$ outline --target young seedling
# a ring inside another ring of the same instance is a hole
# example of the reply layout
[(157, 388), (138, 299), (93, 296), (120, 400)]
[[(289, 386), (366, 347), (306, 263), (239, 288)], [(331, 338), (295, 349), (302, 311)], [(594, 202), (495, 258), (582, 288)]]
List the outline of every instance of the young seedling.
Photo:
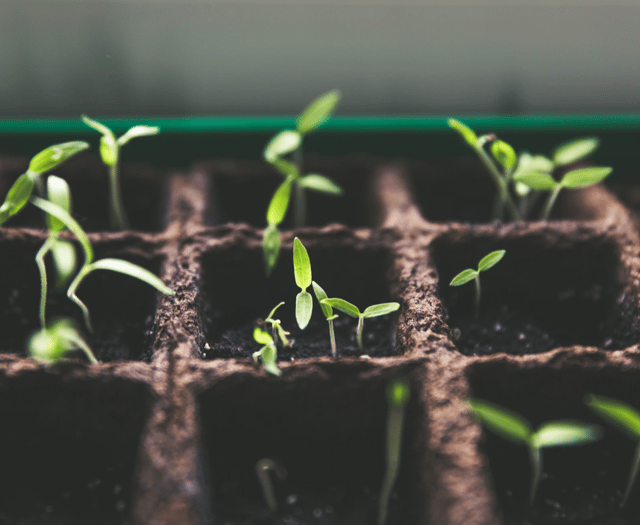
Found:
[(369, 306), (362, 312), (353, 304), (339, 298), (329, 298), (321, 301), (321, 303), (332, 307), (354, 318), (358, 318), (357, 334), (357, 338), (359, 349), (363, 350), (362, 336), (364, 319), (386, 315), (396, 311), (400, 308), (400, 304), (396, 302), (385, 303)]
[(109, 168), (110, 190), (110, 206), (109, 210), (110, 218), (110, 223), (113, 229), (123, 230), (128, 229), (129, 223), (124, 206), (120, 185), (119, 170), (120, 148), (134, 138), (138, 137), (155, 135), (159, 133), (160, 129), (155, 126), (148, 126), (140, 125), (132, 127), (123, 135), (116, 139), (115, 135), (111, 129), (97, 121), (83, 115), (82, 119), (85, 124), (102, 134), (100, 141), (100, 152), (103, 163)]
[(258, 362), (258, 358), (260, 358), (264, 369), (267, 372), (278, 377), (282, 375), (281, 371), (277, 366), (277, 347), (271, 335), (258, 327), (255, 326), (253, 336), (255, 341), (264, 346), (258, 351), (252, 354), (254, 361)]
[(287, 477), (287, 471), (282, 466), (275, 461), (269, 458), (262, 458), (255, 463), (256, 474), (262, 490), (264, 498), (271, 512), (274, 513), (277, 511), (277, 501), (274, 488), (273, 483), (269, 475), (269, 471), (273, 472), (278, 479), (282, 481)]
[(89, 144), (81, 141), (74, 141), (50, 146), (33, 157), (30, 162), (26, 173), (22, 174), (14, 183), (10, 189), (0, 209), (0, 225), (21, 211), (29, 200), (35, 186), (41, 197), (45, 197), (45, 190), (42, 178), (43, 174), (57, 167), (76, 154), (89, 148)]
[(464, 270), (454, 277), (449, 286), (459, 286), (465, 284), (470, 281), (475, 279), (475, 317), (478, 318), (481, 292), (479, 275), (483, 271), (485, 271), (492, 267), (502, 259), (506, 252), (505, 250), (498, 250), (487, 255), (480, 260), (477, 270), (469, 269)]
[(381, 490), (379, 501), (379, 508), (377, 525), (384, 525), (387, 519), (389, 503), (392, 490), (396, 480), (400, 464), (403, 427), (406, 404), (409, 402), (410, 392), (408, 381), (403, 379), (399, 379), (392, 382), (387, 389), (388, 411), (386, 442), (386, 469)]
[(175, 295), (174, 291), (169, 288), (156, 276), (146, 269), (127, 261), (111, 258), (107, 258), (93, 261), (94, 255), (92, 246), (86, 234), (79, 224), (61, 207), (49, 201), (33, 196), (30, 201), (36, 206), (60, 221), (76, 236), (84, 253), (84, 263), (70, 285), (67, 291), (67, 296), (81, 308), (87, 328), (92, 333), (92, 328), (89, 311), (86, 305), (77, 297), (76, 292), (79, 286), (90, 273), (97, 270), (107, 270), (131, 276), (146, 283), (167, 295)]
[(38, 361), (46, 363), (55, 363), (65, 358), (66, 354), (70, 351), (78, 349), (83, 351), (91, 363), (98, 363), (92, 351), (75, 326), (72, 320), (68, 319), (60, 319), (55, 321), (47, 328), (43, 327), (31, 336), (28, 342), (28, 352), (32, 358)]
[(482, 423), (489, 429), (504, 438), (528, 448), (532, 472), (529, 499), (529, 505), (533, 504), (543, 469), (542, 458), (542, 449), (557, 446), (571, 446), (584, 444), (599, 440), (602, 435), (601, 427), (568, 420), (555, 420), (543, 424), (534, 432), (530, 422), (518, 414), (492, 403), (478, 399), (469, 399), (469, 408), (478, 419)]
[(588, 395), (585, 403), (596, 413), (604, 419), (615, 426), (637, 442), (630, 471), (621, 506), (625, 505), (635, 482), (640, 466), (640, 412), (627, 404), (607, 397), (592, 395)]
[(338, 318), (338, 315), (333, 313), (333, 308), (329, 305), (322, 302), (328, 297), (324, 290), (314, 281), (312, 281), (315, 296), (319, 303), (322, 311), (325, 316), (329, 326), (330, 340), (331, 344), (332, 356), (337, 357), (337, 352), (334, 328), (333, 321)]
[[(306, 225), (306, 189), (331, 195), (342, 195), (342, 189), (327, 177), (319, 174), (308, 174), (303, 176), (302, 157), (302, 145), (304, 136), (313, 131), (331, 117), (340, 99), (340, 93), (335, 90), (326, 93), (314, 100), (298, 117), (296, 130), (284, 130), (272, 138), (265, 148), (263, 156), (285, 179), (275, 192), (267, 211), (267, 225), (263, 238), (263, 251), (267, 276), (271, 273), (278, 259), (280, 247), (280, 234), (278, 227), (287, 213), (292, 191), (294, 195), (293, 214), (293, 226), (297, 228)], [(293, 161), (285, 159), (292, 155)]]
[(313, 305), (312, 297), (306, 290), (312, 283), (312, 277), (310, 260), (306, 249), (298, 238), (294, 238), (293, 257), (294, 275), (297, 286), (301, 289), (296, 298), (296, 319), (300, 329), (304, 330), (308, 324), (312, 315)]
[(279, 307), (286, 303), (282, 302), (275, 307), (273, 309), (265, 320), (265, 323), (271, 326), (273, 340), (277, 343), (279, 339), (282, 345), (282, 346), (286, 348), (291, 344), (287, 337), (291, 333), (284, 330), (281, 324), (281, 320), (272, 318)]

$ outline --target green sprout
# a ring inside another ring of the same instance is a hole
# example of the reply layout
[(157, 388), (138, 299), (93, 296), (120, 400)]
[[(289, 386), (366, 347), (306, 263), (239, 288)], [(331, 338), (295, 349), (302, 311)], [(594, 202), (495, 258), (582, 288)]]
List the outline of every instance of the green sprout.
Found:
[(31, 159), (27, 171), (16, 180), (8, 192), (4, 202), (0, 207), (0, 225), (21, 211), (29, 200), (35, 185), (41, 197), (45, 197), (45, 190), (42, 175), (58, 166), (76, 154), (89, 148), (89, 144), (81, 141), (74, 141), (54, 145), (47, 148), (36, 155)]
[(392, 382), (387, 389), (388, 411), (386, 442), (386, 469), (381, 490), (379, 501), (379, 508), (377, 525), (384, 525), (387, 519), (389, 502), (394, 484), (396, 480), (400, 464), (402, 436), (405, 411), (405, 407), (409, 400), (410, 392), (408, 381), (404, 379), (399, 379)]
[[(46, 221), (50, 235), (38, 252), (35, 259), (39, 270), (41, 282), (41, 294), (39, 311), (41, 327), (46, 328), (46, 302), (48, 285), (44, 257), (50, 252), (54, 263), (58, 288), (64, 287), (69, 281), (76, 269), (76, 255), (74, 246), (71, 242), (59, 239), (59, 235), (66, 227), (64, 223), (52, 215), (46, 214)], [(49, 201), (57, 205), (69, 214), (71, 210), (71, 196), (69, 188), (65, 180), (52, 175), (47, 178), (47, 193)]]
[(287, 337), (291, 333), (284, 330), (281, 324), (281, 320), (272, 318), (279, 307), (285, 304), (284, 302), (280, 302), (277, 306), (273, 308), (269, 315), (265, 320), (265, 323), (271, 326), (272, 332), (272, 338), (276, 343), (279, 339), (283, 347), (287, 348), (291, 344)]
[(28, 351), (32, 358), (38, 361), (46, 363), (55, 363), (65, 358), (66, 354), (70, 351), (78, 349), (84, 352), (91, 363), (99, 363), (90, 348), (77, 329), (73, 321), (69, 319), (59, 319), (52, 322), (48, 328), (43, 327), (30, 337), (27, 345)]
[(505, 250), (499, 250), (490, 253), (480, 260), (477, 270), (469, 269), (464, 270), (454, 277), (450, 283), (450, 286), (459, 286), (465, 284), (475, 278), (475, 313), (476, 319), (479, 315), (479, 309), (481, 292), (479, 275), (483, 271), (485, 271), (492, 267), (502, 259), (506, 252)]
[(333, 321), (338, 318), (338, 315), (333, 313), (333, 310), (331, 306), (322, 302), (328, 297), (325, 291), (313, 280), (312, 284), (316, 298), (320, 304), (321, 309), (327, 320), (329, 327), (332, 355), (336, 358), (337, 352), (335, 334)]
[(599, 440), (603, 436), (601, 427), (568, 420), (555, 420), (543, 424), (534, 432), (530, 422), (521, 416), (509, 410), (484, 400), (476, 399), (469, 399), (469, 407), (479, 421), (492, 431), (504, 438), (518, 444), (527, 446), (532, 470), (529, 504), (533, 504), (543, 469), (542, 456), (542, 449), (557, 446), (570, 446), (583, 444)]
[(353, 304), (339, 298), (329, 298), (321, 301), (321, 304), (328, 305), (354, 318), (358, 318), (357, 334), (357, 338), (359, 349), (363, 350), (362, 336), (364, 320), (370, 318), (386, 315), (396, 311), (400, 308), (400, 304), (396, 302), (385, 303), (369, 306), (362, 312)]
[(306, 249), (297, 237), (294, 240), (293, 255), (294, 275), (297, 286), (301, 289), (296, 298), (296, 320), (301, 330), (305, 329), (311, 318), (313, 307), (313, 303), (311, 295), (306, 290), (312, 283), (312, 277), (310, 260)]
[(139, 125), (131, 128), (124, 134), (117, 139), (112, 130), (99, 122), (82, 114), (82, 119), (85, 124), (102, 134), (100, 141), (100, 152), (103, 163), (109, 168), (110, 190), (110, 205), (109, 212), (110, 224), (113, 229), (124, 230), (129, 228), (129, 223), (125, 209), (120, 186), (119, 170), (120, 148), (134, 138), (138, 137), (155, 135), (159, 133), (160, 129), (155, 126), (149, 126)]
[[(336, 89), (322, 95), (310, 103), (298, 117), (296, 130), (284, 130), (272, 138), (265, 148), (263, 156), (285, 179), (277, 189), (271, 200), (266, 214), (267, 226), (263, 235), (263, 252), (267, 275), (268, 277), (278, 261), (280, 246), (280, 232), (278, 227), (286, 215), (291, 197), (293, 191), (293, 227), (297, 228), (305, 225), (307, 221), (306, 190), (314, 191), (331, 195), (342, 195), (342, 189), (327, 177), (316, 173), (303, 175), (302, 158), (302, 146), (304, 136), (313, 131), (331, 117), (340, 99), (340, 94)], [(286, 156), (293, 156), (293, 160), (287, 160)]]
[(92, 329), (89, 310), (86, 305), (77, 297), (76, 292), (79, 286), (90, 273), (97, 270), (107, 270), (131, 276), (144, 282), (166, 295), (175, 295), (174, 291), (169, 288), (156, 276), (151, 272), (133, 263), (119, 259), (107, 258), (94, 261), (94, 255), (92, 246), (86, 234), (79, 224), (63, 208), (49, 201), (33, 196), (30, 201), (36, 206), (60, 221), (76, 236), (84, 253), (84, 261), (82, 266), (67, 290), (67, 296), (79, 306), (83, 313), (85, 324), (91, 333)]
[(277, 501), (273, 484), (268, 471), (272, 471), (279, 480), (284, 480), (287, 475), (287, 471), (277, 462), (269, 458), (262, 458), (256, 462), (255, 469), (263, 494), (265, 500), (271, 512), (274, 513), (277, 511)]
[(634, 453), (632, 466), (629, 475), (621, 506), (625, 505), (630, 494), (639, 470), (640, 470), (640, 412), (627, 404), (607, 397), (592, 395), (586, 397), (586, 404), (595, 412), (604, 419), (615, 426), (637, 442), (636, 448)]
[(255, 341), (264, 346), (258, 351), (252, 354), (253, 359), (257, 362), (259, 357), (261, 359), (262, 365), (265, 371), (276, 376), (281, 376), (282, 374), (281, 370), (277, 367), (277, 347), (271, 335), (258, 327), (255, 326), (253, 336)]

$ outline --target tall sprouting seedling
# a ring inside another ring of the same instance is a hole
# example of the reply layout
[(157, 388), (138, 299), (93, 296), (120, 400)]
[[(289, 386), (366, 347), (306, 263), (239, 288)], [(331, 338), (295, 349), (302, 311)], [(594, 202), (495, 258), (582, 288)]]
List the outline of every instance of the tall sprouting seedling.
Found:
[(110, 201), (109, 213), (111, 228), (119, 230), (124, 230), (129, 228), (129, 223), (124, 205), (121, 188), (119, 174), (120, 148), (134, 138), (138, 137), (155, 135), (159, 133), (160, 129), (155, 126), (148, 126), (140, 125), (132, 127), (123, 135), (117, 138), (111, 129), (97, 121), (83, 115), (82, 119), (84, 123), (102, 134), (100, 141), (100, 152), (103, 163), (109, 168), (110, 194)]
[(334, 323), (333, 325), (334, 320), (338, 318), (338, 315), (333, 313), (333, 308), (322, 301), (329, 298), (323, 288), (314, 281), (312, 281), (315, 296), (319, 303), (322, 311), (328, 323), (330, 336), (331, 348), (333, 357), (337, 357), (337, 350), (335, 336)]
[(296, 307), (295, 312), (298, 325), (301, 330), (304, 330), (310, 321), (313, 309), (313, 301), (311, 295), (306, 291), (308, 287), (312, 285), (312, 276), (310, 260), (306, 249), (298, 238), (294, 238), (293, 257), (294, 274), (296, 285), (301, 289), (296, 298)]
[(282, 326), (281, 320), (273, 318), (277, 309), (286, 303), (281, 302), (273, 308), (269, 315), (265, 320), (265, 324), (271, 326), (271, 333), (273, 341), (277, 344), (278, 339), (282, 346), (286, 348), (291, 344), (287, 337), (290, 335), (290, 332), (284, 330)]
[(265, 148), (263, 156), (285, 179), (276, 190), (270, 202), (266, 215), (267, 225), (263, 237), (263, 253), (267, 277), (277, 263), (281, 245), (279, 226), (285, 218), (293, 192), (293, 227), (300, 227), (306, 225), (306, 189), (331, 195), (341, 195), (342, 189), (325, 176), (316, 173), (303, 175), (302, 156), (303, 139), (309, 133), (313, 131), (331, 117), (340, 99), (340, 94), (336, 89), (321, 95), (305, 108), (296, 120), (296, 130), (284, 130), (272, 138)]
[(269, 333), (255, 326), (253, 336), (255, 341), (263, 346), (260, 350), (253, 353), (252, 356), (257, 363), (259, 357), (266, 372), (278, 377), (283, 374), (277, 365), (277, 348), (273, 338)]

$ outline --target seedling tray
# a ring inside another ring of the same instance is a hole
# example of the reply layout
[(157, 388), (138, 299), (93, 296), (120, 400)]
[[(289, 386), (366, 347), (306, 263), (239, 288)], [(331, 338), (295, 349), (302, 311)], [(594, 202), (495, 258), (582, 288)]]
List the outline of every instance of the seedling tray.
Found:
[[(634, 210), (602, 185), (562, 194), (551, 222), (487, 223), (487, 207), (474, 197), (491, 193), (491, 182), (473, 159), (443, 160), (392, 159), (378, 156), (307, 157), (309, 170), (325, 173), (347, 190), (341, 201), (310, 201), (310, 227), (292, 230), (285, 224), (281, 259), (271, 278), (265, 278), (261, 248), (264, 211), (279, 179), (258, 160), (199, 160), (162, 169), (135, 161), (123, 163), (123, 190), (132, 211), (132, 231), (104, 232), (100, 198), (92, 200), (104, 173), (96, 154), (87, 151), (55, 172), (70, 182), (80, 223), (88, 229), (98, 257), (123, 257), (156, 272), (177, 294), (169, 298), (118, 275), (91, 275), (78, 293), (89, 301), (97, 330), (89, 339), (102, 364), (92, 366), (77, 358), (54, 366), (41, 365), (24, 357), (24, 339), (38, 324), (39, 281), (33, 257), (46, 236), (36, 212), (0, 229), (3, 304), (0, 319), (0, 415), (5, 423), (0, 441), (6, 454), (1, 475), (6, 488), (0, 495), (0, 522), (11, 524), (374, 524), (385, 465), (386, 387), (395, 377), (408, 379), (411, 391), (404, 427), (400, 473), (390, 503), (389, 524), (486, 525), (592, 523), (633, 524), (640, 519), (636, 487), (624, 512), (618, 506), (634, 444), (611, 428), (602, 442), (563, 453), (545, 453), (545, 473), (534, 507), (527, 507), (529, 472), (526, 451), (485, 432), (469, 412), (465, 401), (470, 395), (508, 406), (536, 423), (565, 416), (598, 423), (582, 402), (587, 393), (601, 394), (640, 407), (639, 379), (640, 238)], [(317, 308), (308, 332), (293, 331), (294, 350), (280, 354), (281, 378), (270, 376), (250, 358), (259, 347), (246, 332), (281, 299), (291, 310), (281, 316), (286, 328), (295, 326), (292, 311), (296, 291), (291, 258), (296, 235), (308, 249), (315, 277), (329, 294), (341, 295), (360, 306), (397, 300), (402, 306), (395, 315), (365, 325), (365, 351), (358, 351), (350, 320), (337, 327), (339, 358), (331, 358), (325, 322)], [(483, 281), (483, 316), (473, 320), (471, 289), (448, 287), (452, 276), (498, 248), (508, 253)], [(258, 459), (273, 456), (289, 471), (285, 482), (275, 484), (280, 511), (269, 514), (253, 470)], [(0, 188), (3, 193), (27, 165), (27, 158), (6, 155), (0, 159)], [(51, 294), (50, 315), (78, 315), (64, 298)]]

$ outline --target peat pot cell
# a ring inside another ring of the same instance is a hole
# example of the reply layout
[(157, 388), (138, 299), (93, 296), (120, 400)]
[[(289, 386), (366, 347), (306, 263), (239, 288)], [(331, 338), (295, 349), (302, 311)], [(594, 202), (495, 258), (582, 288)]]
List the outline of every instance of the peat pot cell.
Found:
[[(247, 223), (253, 226), (262, 228), (266, 227), (266, 212), (273, 195), (284, 179), (270, 166), (257, 163), (236, 163), (230, 161), (214, 165), (210, 170), (213, 174), (213, 199), (210, 212), (211, 218), (209, 222), (215, 224), (232, 223)], [(322, 226), (332, 223), (340, 223), (350, 227), (362, 227), (371, 226), (369, 197), (372, 169), (368, 165), (353, 161), (336, 159), (335, 161), (309, 161), (304, 171), (308, 173), (321, 173), (340, 186), (344, 193), (340, 196), (330, 195), (309, 190), (305, 192), (307, 204), (307, 218), (309, 226)], [(291, 218), (295, 192), (292, 192), (289, 208), (281, 229), (291, 228)]]
[(640, 410), (640, 396), (637, 386), (640, 380), (640, 372), (636, 369), (628, 370), (582, 366), (576, 359), (566, 365), (555, 359), (553, 370), (543, 365), (536, 368), (522, 369), (510, 363), (497, 362), (474, 365), (470, 373), (470, 381), (473, 397), (495, 403), (519, 414), (530, 421), (534, 430), (543, 423), (553, 420), (568, 419), (599, 425), (604, 429), (603, 438), (598, 442), (572, 446), (544, 448), (542, 452), (543, 472), (533, 506), (528, 505), (531, 477), (527, 447), (513, 443), (488, 430), (483, 430), (482, 449), (488, 458), (494, 489), (502, 511), (504, 525), (552, 525), (573, 524), (634, 525), (640, 522), (640, 486), (636, 483), (624, 508), (620, 507), (632, 463), (636, 441), (599, 417), (584, 404), (585, 397), (590, 394), (604, 396), (624, 402)]
[[(313, 316), (304, 331), (299, 330), (295, 317), (296, 296), (300, 290), (295, 284), (291, 249), (283, 248), (276, 268), (268, 279), (265, 274), (261, 248), (241, 248), (237, 246), (207, 253), (202, 259), (203, 275), (203, 308), (207, 349), (203, 341), (201, 348), (204, 358), (250, 358), (261, 346), (253, 340), (254, 327), (264, 320), (278, 303), (285, 302), (276, 312), (275, 318), (280, 319), (285, 330), (290, 331), (291, 346), (278, 350), (280, 360), (291, 361), (303, 358), (331, 355), (331, 349), (328, 324), (315, 297), (312, 287), (307, 290), (313, 297)], [(307, 246), (314, 279), (325, 291), (329, 297), (340, 297), (354, 304), (362, 311), (369, 305), (393, 301), (388, 292), (389, 253), (380, 247), (358, 250), (342, 245), (334, 247), (319, 247)], [(367, 319), (364, 323), (362, 352), (357, 345), (357, 320), (334, 310), (340, 316), (334, 323), (338, 356), (359, 356), (364, 354), (374, 357), (397, 355), (395, 340), (397, 314)]]
[[(437, 223), (454, 221), (464, 223), (487, 223), (493, 221), (492, 208), (496, 194), (496, 186), (481, 162), (471, 158), (453, 158), (421, 164), (414, 164), (409, 167), (415, 195), (415, 199), (425, 220)], [(551, 212), (550, 220), (591, 220), (590, 211), (580, 209), (579, 201), (567, 198), (568, 194), (577, 190), (562, 190)], [(540, 197), (530, 216), (535, 220), (539, 218), (547, 194)]]
[[(517, 354), (541, 353), (557, 347), (579, 344), (619, 350), (633, 342), (614, 337), (625, 314), (616, 302), (621, 290), (618, 280), (619, 267), (616, 246), (602, 239), (560, 243), (549, 242), (541, 235), (501, 239), (476, 237), (459, 242), (437, 242), (436, 260), (439, 277), (439, 292), (447, 311), (449, 325), (458, 350), (467, 355), (480, 355), (502, 352)], [(452, 288), (449, 284), (454, 276), (468, 268), (477, 269), (479, 261), (486, 255), (496, 250), (506, 250), (504, 258), (493, 267), (480, 273), (481, 295), (478, 318), (475, 314), (475, 284), (473, 280), (463, 285)]]
[[(200, 397), (205, 449), (207, 456), (215, 523), (293, 525), (311, 524), (324, 525), (373, 525), (376, 521), (381, 487), (385, 469), (387, 410), (385, 390), (392, 377), (389, 370), (374, 374), (366, 373), (366, 379), (351, 368), (334, 365), (331, 377), (319, 374), (287, 382), (269, 377), (240, 381), (228, 378), (206, 392)], [(426, 436), (423, 411), (416, 388), (411, 387), (411, 399), (405, 408), (400, 467), (390, 502), (388, 524), (414, 525), (423, 522), (427, 468), (419, 468), (424, 464)], [(272, 516), (263, 497), (256, 473), (256, 463), (263, 458), (272, 459), (288, 472), (282, 482), (273, 477), (278, 509)]]
[(69, 381), (45, 371), (37, 371), (0, 379), (0, 416), (4, 430), (0, 435), (0, 446), (4, 453), (0, 473), (3, 489), (0, 493), (0, 522), (7, 525), (46, 523), (53, 525), (105, 525), (129, 523), (132, 481), (137, 450), (148, 408), (149, 394), (143, 385), (119, 379), (76, 379)]
[[(51, 173), (68, 181), (72, 196), (72, 215), (86, 231), (110, 231), (109, 216), (109, 203), (110, 197), (108, 169), (97, 159), (81, 154), (56, 169)], [(120, 179), (125, 209), (132, 229), (149, 232), (162, 231), (164, 227), (164, 219), (167, 197), (166, 184), (162, 174), (151, 167), (139, 165), (129, 165), (125, 163), (120, 168)], [(27, 227), (44, 228), (43, 214), (33, 206), (28, 205), (22, 212), (7, 223), (8, 227)]]
[[(99, 270), (90, 274), (78, 289), (77, 295), (89, 308), (94, 331), (88, 334), (79, 307), (66, 297), (66, 289), (56, 291), (54, 275), (48, 275), (49, 288), (46, 315), (48, 321), (62, 316), (74, 318), (98, 360), (103, 362), (123, 359), (138, 360), (150, 360), (151, 354), (152, 332), (157, 293), (155, 289), (131, 277), (116, 273)], [(35, 261), (35, 256), (43, 241), (32, 238), (28, 240), (6, 240), (0, 243), (0, 250), (3, 255), (0, 265), (0, 297), (4, 298), (0, 310), (0, 329), (3, 335), (0, 341), (0, 352), (24, 354), (28, 336), (39, 328), (40, 277)], [(115, 257), (124, 259), (144, 267), (157, 274), (160, 265), (158, 260), (143, 259), (139, 256), (111, 252), (99, 244), (95, 244), (96, 258)], [(84, 355), (79, 351), (74, 355), (84, 360)], [(52, 262), (46, 257), (44, 262), (49, 266)], [(78, 248), (78, 261), (83, 259)]]

